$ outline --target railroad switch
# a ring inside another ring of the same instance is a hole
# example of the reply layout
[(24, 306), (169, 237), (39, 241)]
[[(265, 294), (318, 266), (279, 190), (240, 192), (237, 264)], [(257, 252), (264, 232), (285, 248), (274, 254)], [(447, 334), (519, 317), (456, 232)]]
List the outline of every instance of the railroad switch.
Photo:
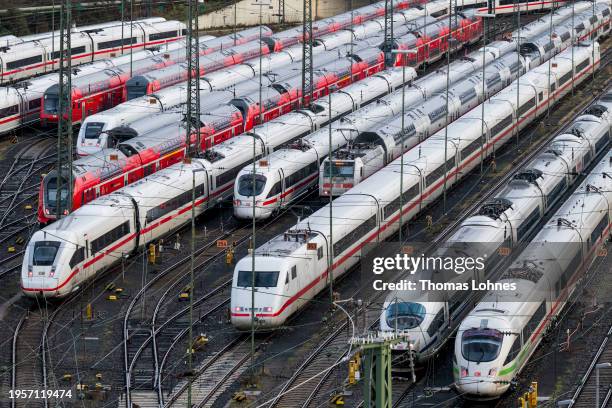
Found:
[(14, 246), (9, 246), (7, 250), (10, 253), (14, 253), (16, 250)]
[(23, 237), (22, 236), (18, 236), (15, 241), (16, 244), (19, 245), (23, 245), (25, 241)]
[(100, 373), (96, 373), (95, 377), (98, 381), (102, 380), (102, 374)]
[(123, 288), (118, 287), (114, 289), (114, 293), (119, 294), (123, 293)]
[(105, 290), (108, 291), (112, 291), (114, 290), (116, 286), (115, 284), (111, 282), (112, 283), (110, 283), (105, 286)]
[(107, 299), (111, 301), (115, 301), (118, 300), (118, 296), (113, 294), (109, 295)]
[(72, 375), (67, 373), (63, 375), (62, 378), (64, 381), (69, 382), (72, 380)]
[(232, 397), (233, 402), (234, 401), (241, 402), (246, 401), (247, 397), (244, 392), (240, 391), (241, 392), (235, 392)]
[(330, 400), (330, 402), (336, 405), (345, 405), (344, 396), (340, 394), (336, 394), (338, 395), (333, 395)]
[(24, 207), (25, 210), (32, 210), (32, 205), (30, 204), (26, 204)]

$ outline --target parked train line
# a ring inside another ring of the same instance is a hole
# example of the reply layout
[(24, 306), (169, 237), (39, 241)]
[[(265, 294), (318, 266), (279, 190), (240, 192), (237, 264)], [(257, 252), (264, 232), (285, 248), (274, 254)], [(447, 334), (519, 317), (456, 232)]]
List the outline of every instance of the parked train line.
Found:
[[(442, 94), (425, 102), (422, 93), (428, 96), (437, 90), (436, 86), (446, 86), (446, 78), (443, 85), (435, 83), (436, 79), (421, 78), (406, 92), (408, 101), (405, 127), (402, 132), (400, 124), (401, 119), (390, 120), (399, 113), (383, 105), (369, 106), (348, 117), (331, 132), (332, 151), (349, 143), (363, 138), (376, 153), (384, 149), (375, 145), (382, 144), (388, 148), (375, 164), (367, 169), (370, 173), (374, 172), (446, 125), (446, 96)], [(263, 158), (256, 167), (246, 166), (239, 174), (234, 189), (234, 207), (236, 217), (249, 218), (253, 216), (252, 203), (253, 192), (249, 186), (253, 171), (257, 172), (258, 186), (255, 192), (255, 218), (260, 219), (267, 217), (279, 208), (290, 205), (292, 199), (316, 186), (319, 179), (326, 177), (319, 173), (331, 170), (328, 166), (319, 166), (320, 159), (328, 154), (330, 149), (329, 130), (322, 129), (304, 138), (294, 146), (279, 150)], [(546, 34), (532, 38), (525, 38), (521, 51), (524, 60), (509, 58), (509, 77), (505, 68), (498, 67), (503, 75), (489, 77), (486, 92), (482, 94), (482, 80), (478, 79), (481, 74), (477, 71), (472, 74), (472, 80), (463, 84), (457, 95), (450, 94), (453, 100), (449, 105), (448, 121), (451, 121), (472, 108), (486, 97), (508, 83), (508, 79), (521, 70), (520, 63), (532, 67), (540, 64), (568, 46), (573, 29), (563, 26), (557, 29), (560, 33), (548, 41)], [(588, 16), (582, 16), (575, 24), (580, 28), (576, 34), (579, 38), (604, 35), (609, 31), (610, 18), (603, 16), (603, 11), (611, 11), (609, 6), (601, 4), (594, 22), (590, 22)], [(506, 43), (493, 43), (486, 48), (500, 56), (512, 48)], [(352, 187), (350, 180), (339, 180), (337, 189), (339, 193)], [(481, 62), (482, 58), (474, 52), (466, 61)], [(541, 28), (542, 21), (531, 23), (527, 28)], [(246, 182), (244, 191), (240, 192), (241, 180)], [(377, 125), (383, 129), (373, 133)], [(360, 180), (369, 175), (366, 170)], [(339, 172), (341, 166), (331, 171)], [(543, 44), (549, 50), (544, 52)], [(562, 33), (565, 41), (560, 40)], [(321, 191), (326, 195), (326, 188)]]
[[(563, 135), (564, 131), (551, 135), (541, 142), (538, 147), (522, 158), (520, 163), (516, 163), (515, 169), (496, 182), (494, 186), (472, 206), (466, 209), (453, 218), (453, 222), (440, 234), (436, 236), (426, 250), (422, 251), (425, 253), (431, 253), (445, 241), (456, 235), (462, 224), (466, 222), (474, 213), (481, 206), (492, 200), (496, 191), (500, 191), (505, 185), (515, 178), (517, 174), (521, 174), (520, 170), (524, 168), (528, 164), (533, 162), (540, 155), (546, 155), (545, 151), (559, 138), (559, 134)], [(394, 406), (406, 406), (411, 406), (409, 400), (405, 405), (401, 402), (409, 395), (412, 395), (412, 387), (409, 383), (401, 382), (397, 390), (395, 389), (397, 384), (394, 381), (394, 400)], [(304, 387), (306, 391), (297, 390), (283, 397), (283, 400), (290, 399), (296, 394), (300, 396), (292, 403), (296, 406), (308, 406), (308, 401), (313, 400), (307, 395), (313, 395), (310, 390), (313, 386), (306, 384)], [(330, 355), (318, 356), (319, 352), (315, 351), (309, 358), (323, 358), (325, 362), (324, 365), (328, 368), (342, 353), (337, 353)], [(383, 311), (382, 315), (374, 313), (375, 325), (379, 325), (384, 329), (389, 330), (385, 320), (385, 312)], [(590, 117), (585, 115), (581, 112), (576, 115), (572, 120), (575, 125), (580, 127), (580, 120), (585, 120), (590, 123)], [(340, 374), (346, 372), (346, 364), (342, 364), (336, 371)], [(393, 302), (394, 295), (392, 293), (387, 296), (386, 306)], [(303, 367), (301, 367), (295, 372), (294, 377), (302, 376)], [(318, 395), (324, 395), (324, 398), (329, 397), (330, 393), (329, 384), (326, 393), (319, 392)], [(340, 392), (343, 390), (332, 387), (332, 393)], [(328, 377), (337, 378), (332, 373), (328, 373)], [(289, 389), (289, 383), (283, 387), (283, 390)], [(319, 397), (317, 404), (325, 403)], [(567, 132), (571, 133), (572, 125), (570, 125)], [(346, 350), (346, 342), (345, 342), (342, 350)], [(293, 381), (292, 384), (298, 384), (300, 381)], [(602, 136), (601, 132), (596, 132), (597, 135)], [(394, 281), (394, 278), (389, 278), (389, 281)], [(427, 331), (425, 328), (418, 332)], [(382, 320), (375, 319), (382, 316)], [(594, 142), (601, 139), (593, 139)], [(601, 158), (601, 148), (599, 156)], [(314, 371), (318, 373), (322, 370)], [(422, 344), (418, 347), (423, 348)], [(594, 107), (597, 108), (597, 102)], [(431, 312), (426, 315), (430, 316)], [(604, 91), (604, 99), (606, 98)], [(596, 119), (594, 123), (598, 123)]]

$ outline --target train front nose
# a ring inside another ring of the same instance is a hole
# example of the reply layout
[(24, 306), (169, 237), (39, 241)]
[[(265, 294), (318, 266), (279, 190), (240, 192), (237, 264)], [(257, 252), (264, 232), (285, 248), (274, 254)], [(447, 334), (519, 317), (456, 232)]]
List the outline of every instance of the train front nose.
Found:
[(29, 297), (38, 297), (47, 298), (56, 297), (61, 295), (60, 291), (58, 287), (59, 281), (56, 277), (43, 276), (39, 276), (29, 275), (26, 271), (26, 275), (22, 275), (21, 282), (22, 292)]
[(255, 208), (253, 208), (253, 202), (252, 197), (249, 198), (235, 199), (233, 206), (234, 212), (234, 216), (239, 219), (243, 219), (250, 220), (254, 218), (257, 220), (261, 220), (266, 219), (271, 216), (274, 208), (272, 204), (267, 204), (257, 199), (255, 203)]
[(469, 399), (480, 399), (485, 400), (498, 398), (504, 391), (500, 389), (500, 385), (495, 382), (495, 377), (485, 376), (480, 376), (477, 372), (471, 375), (462, 377), (456, 381), (457, 390), (462, 395)]

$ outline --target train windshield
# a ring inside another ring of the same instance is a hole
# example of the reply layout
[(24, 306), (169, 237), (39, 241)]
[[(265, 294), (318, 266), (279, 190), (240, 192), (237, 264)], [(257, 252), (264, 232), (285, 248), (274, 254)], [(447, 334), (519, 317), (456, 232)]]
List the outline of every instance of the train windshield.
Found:
[[(278, 271), (255, 271), (255, 287), (276, 287), (278, 279), (279, 273)], [(251, 271), (239, 271), (237, 285), (239, 287), (252, 287), (252, 279), (253, 279)]]
[(266, 177), (261, 175), (255, 175), (255, 183), (253, 183), (253, 176), (247, 174), (240, 177), (238, 181), (238, 193), (242, 196), (246, 196), (246, 197), (255, 195), (256, 196), (262, 193), (266, 183)]
[(101, 133), (104, 126), (104, 123), (98, 122), (91, 122), (86, 125), (85, 133), (84, 135), (85, 139), (97, 139), (100, 134)]
[(503, 338), (503, 334), (499, 331), (495, 329), (487, 329), (475, 328), (464, 331), (462, 338), (462, 352), (463, 356), (466, 360), (478, 363), (483, 362), (489, 362), (494, 360), (499, 356)]
[(45, 113), (52, 114), (57, 114), (59, 110), (59, 95), (54, 93), (48, 93), (44, 95), (44, 109)]
[[(332, 177), (339, 178), (348, 178), (353, 177), (353, 169), (354, 167), (353, 162), (340, 162), (334, 161), (331, 165), (331, 173)], [(328, 161), (324, 163), (323, 176), (328, 178), (330, 174), (330, 162)]]
[(35, 245), (33, 253), (33, 266), (52, 266), (53, 264), (60, 246), (60, 242), (52, 241), (37, 241)]
[(146, 86), (140, 85), (130, 85), (132, 86), (127, 86), (127, 99), (128, 101), (146, 95)]
[[(55, 209), (57, 205), (58, 196), (57, 187), (57, 177), (50, 177), (46, 184), (45, 195), (46, 206), (51, 209)], [(64, 179), (64, 181), (61, 186), (60, 205), (63, 209), (66, 205), (67, 201), (68, 189)]]
[(388, 326), (394, 329), (403, 330), (413, 329), (421, 324), (425, 317), (426, 312), (425, 308), (422, 304), (410, 302), (396, 302), (390, 304), (387, 308), (386, 315), (386, 319)]

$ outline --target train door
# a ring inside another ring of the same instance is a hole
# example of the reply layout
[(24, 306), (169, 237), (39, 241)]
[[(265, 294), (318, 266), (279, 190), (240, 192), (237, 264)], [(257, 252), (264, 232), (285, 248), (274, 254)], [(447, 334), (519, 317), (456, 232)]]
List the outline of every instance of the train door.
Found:
[(279, 178), (281, 185), (281, 191), (279, 197), (279, 208), (284, 208), (285, 194), (286, 187), (285, 184), (284, 172), (282, 168), (278, 170)]
[(495, 1), (497, 0), (487, 0), (487, 13), (491, 14), (494, 13), (495, 5)]

